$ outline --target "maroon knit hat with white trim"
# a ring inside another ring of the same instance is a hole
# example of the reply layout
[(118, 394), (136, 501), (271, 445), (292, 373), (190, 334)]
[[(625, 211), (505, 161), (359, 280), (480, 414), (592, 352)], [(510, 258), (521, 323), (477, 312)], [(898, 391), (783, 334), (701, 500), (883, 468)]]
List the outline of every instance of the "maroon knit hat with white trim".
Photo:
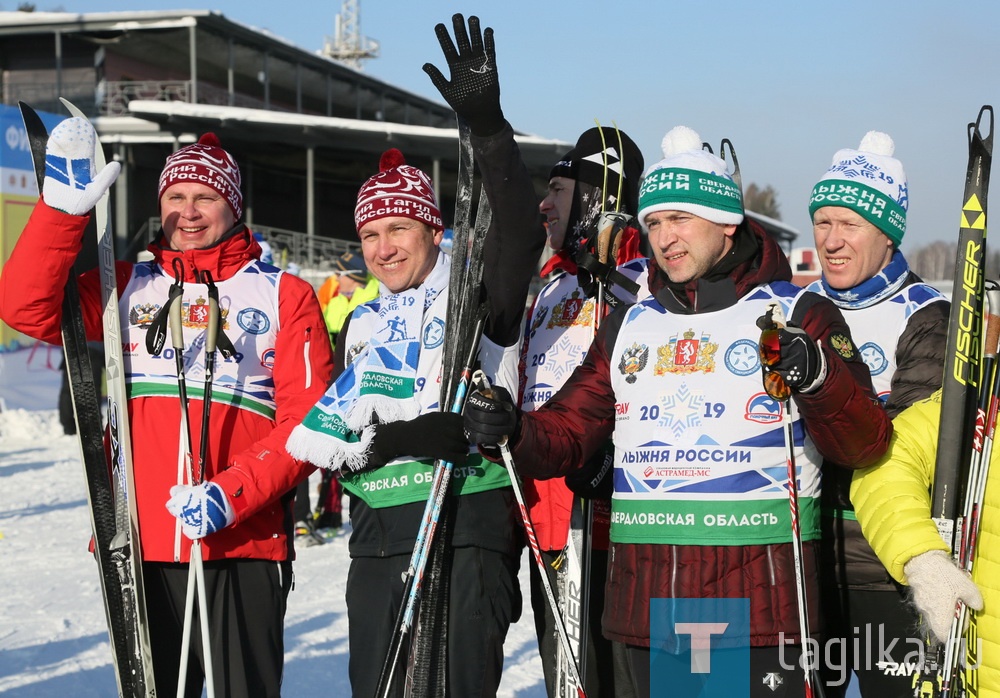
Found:
[(239, 220), (242, 214), (243, 202), (240, 170), (232, 156), (222, 148), (218, 138), (213, 132), (203, 134), (197, 143), (180, 149), (168, 156), (158, 184), (158, 201), (171, 185), (183, 182), (194, 182), (210, 187), (226, 200), (234, 215), (235, 219)]
[(380, 172), (369, 178), (359, 190), (355, 212), (355, 221), (358, 232), (369, 222), (388, 217), (400, 217), (409, 218), (426, 224), (437, 230), (443, 230), (441, 214), (437, 204), (430, 177), (418, 168), (406, 165), (403, 155), (398, 149), (393, 148), (384, 152), (380, 159)]

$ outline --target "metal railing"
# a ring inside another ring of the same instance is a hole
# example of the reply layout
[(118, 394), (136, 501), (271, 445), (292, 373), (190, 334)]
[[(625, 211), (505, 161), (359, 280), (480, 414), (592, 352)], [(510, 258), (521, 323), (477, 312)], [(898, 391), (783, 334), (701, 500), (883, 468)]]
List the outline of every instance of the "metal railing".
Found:
[(132, 100), (176, 101), (189, 102), (190, 88), (190, 81), (110, 81), (102, 83), (98, 88), (97, 102), (100, 115), (119, 116), (128, 114), (128, 103)]
[[(2, 103), (14, 105), (22, 100), (36, 109), (56, 113), (63, 113), (64, 109), (59, 101), (59, 96), (66, 97), (90, 116), (129, 116), (128, 103), (133, 100), (172, 101), (191, 102), (192, 84), (189, 80), (160, 81), (156, 80), (141, 81), (105, 81), (94, 87), (78, 84), (63, 84), (61, 93), (58, 85), (54, 82), (8, 83), (2, 86)], [(268, 108), (263, 99), (240, 93), (230, 94), (226, 89), (210, 83), (198, 81), (199, 103), (205, 104), (262, 109)], [(269, 108), (274, 111), (282, 111), (281, 107), (272, 104)]]

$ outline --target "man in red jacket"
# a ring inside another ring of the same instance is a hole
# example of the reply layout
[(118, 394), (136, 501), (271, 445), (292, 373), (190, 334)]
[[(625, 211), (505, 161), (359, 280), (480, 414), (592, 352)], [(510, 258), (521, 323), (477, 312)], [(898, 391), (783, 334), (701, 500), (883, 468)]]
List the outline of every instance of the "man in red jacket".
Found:
[(796, 665), (800, 637), (781, 420), (786, 406), (762, 391), (755, 320), (776, 302), (790, 321), (779, 333), (782, 357), (770, 368), (793, 390), (794, 452), (799, 468), (801, 533), (805, 541), (804, 576), (812, 591), (809, 616), (816, 616), (816, 545), (819, 534), (819, 466), (823, 459), (853, 468), (873, 463), (887, 447), (892, 425), (872, 393), (870, 377), (834, 304), (790, 284), (791, 270), (779, 247), (754, 222), (744, 219), (741, 194), (721, 160), (702, 149), (702, 138), (690, 129), (678, 126), (663, 139), (665, 158), (647, 171), (639, 191), (639, 221), (647, 231), (655, 262), (649, 272), (650, 297), (606, 319), (585, 359), (556, 395), (534, 413), (520, 413), (500, 388), (489, 398), (476, 391), (466, 404), (465, 425), (471, 440), (490, 445), (509, 437), (514, 460), (525, 476), (563, 476), (584, 462), (612, 435), (615, 447), (610, 558), (602, 629), (616, 652), (616, 692), (650, 695), (650, 640), (659, 651), (680, 652), (680, 638), (651, 637), (652, 599), (749, 599), (749, 628), (735, 640), (749, 645), (750, 695), (772, 695), (772, 688), (782, 684), (788, 695), (803, 695), (802, 671)]
[[(260, 247), (243, 222), (239, 167), (211, 133), (168, 157), (157, 187), (163, 231), (149, 248), (154, 260), (138, 264), (115, 262), (134, 466), (135, 500), (138, 509), (143, 574), (157, 690), (163, 696), (176, 695), (191, 541), (202, 539), (216, 695), (279, 696), (283, 662), (282, 626), (291, 578), (292, 552), (288, 493), (312, 468), (292, 458), (283, 447), (289, 433), (323, 392), (331, 376), (331, 351), (315, 295), (307, 282), (259, 261)], [(0, 316), (11, 326), (38, 339), (59, 344), (62, 294), (93, 206), (118, 175), (116, 162), (95, 173), (96, 132), (84, 118), (63, 121), (50, 135), (43, 193), (0, 278)], [(207, 452), (203, 484), (191, 483), (181, 442), (181, 407), (174, 361), (148, 354), (145, 339), (150, 323), (149, 309), (166, 305), (170, 285), (183, 282), (185, 366), (188, 385), (203, 385), (206, 321), (199, 313), (209, 288), (198, 280), (209, 271), (222, 299), (222, 328), (238, 352), (215, 366), (207, 444), (200, 444), (202, 401), (192, 396), (188, 408), (194, 455)], [(88, 339), (103, 339), (100, 279), (95, 270), (79, 276), (79, 288)], [(199, 656), (188, 663), (187, 696), (201, 695), (204, 670), (198, 638), (192, 644)], [(90, 144), (65, 171), (92, 174), (66, 184), (53, 168), (81, 143)], [(47, 272), (37, 273), (41, 260)]]

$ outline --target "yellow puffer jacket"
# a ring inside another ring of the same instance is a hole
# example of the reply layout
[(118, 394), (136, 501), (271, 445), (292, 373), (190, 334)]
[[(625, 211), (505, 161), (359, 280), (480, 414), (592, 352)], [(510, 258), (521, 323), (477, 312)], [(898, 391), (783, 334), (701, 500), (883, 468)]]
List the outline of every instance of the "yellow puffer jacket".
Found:
[[(851, 498), (864, 533), (879, 558), (896, 580), (905, 584), (904, 565), (914, 556), (932, 550), (948, 550), (930, 517), (930, 486), (933, 480), (942, 396), (939, 391), (930, 397), (911, 406), (894, 419), (894, 432), (889, 450), (878, 464), (855, 472), (851, 489)], [(984, 597), (984, 610), (977, 614), (978, 635), (982, 640), (981, 663), (978, 674), (980, 691), (978, 695), (987, 698), (1000, 698), (1000, 443), (992, 452), (978, 552), (973, 576)]]

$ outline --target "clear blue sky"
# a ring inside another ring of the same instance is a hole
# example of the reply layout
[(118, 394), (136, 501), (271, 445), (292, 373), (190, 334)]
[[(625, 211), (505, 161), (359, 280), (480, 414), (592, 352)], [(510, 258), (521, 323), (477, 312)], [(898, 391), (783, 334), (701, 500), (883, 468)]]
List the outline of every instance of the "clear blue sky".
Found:
[[(811, 230), (807, 209), (808, 195), (838, 149), (857, 146), (867, 130), (884, 130), (892, 136), (910, 183), (910, 207), (903, 251), (934, 241), (956, 239), (967, 158), (967, 126), (984, 103), (1000, 102), (1000, 3), (988, 0), (955, 3), (889, 0), (841, 0), (835, 3), (638, 0), (489, 0), (361, 0), (361, 32), (381, 43), (381, 57), (366, 63), (365, 72), (418, 94), (440, 99), (421, 67), (427, 60), (445, 67), (432, 27), (439, 21), (449, 24), (452, 13), (476, 14), (495, 30), (504, 111), (516, 129), (571, 142), (597, 118), (603, 123), (614, 121), (637, 141), (648, 164), (661, 158), (660, 139), (673, 125), (687, 124), (713, 145), (728, 136), (735, 145), (745, 181), (776, 187), (783, 220), (807, 235)], [(201, 6), (218, 10), (231, 19), (267, 30), (310, 50), (321, 50), (325, 36), (332, 35), (340, 1), (255, 2), (213, 0)], [(37, 9), (76, 12), (190, 9), (194, 3), (165, 0), (36, 0)], [(0, 9), (16, 10), (17, 0), (3, 0)]]

